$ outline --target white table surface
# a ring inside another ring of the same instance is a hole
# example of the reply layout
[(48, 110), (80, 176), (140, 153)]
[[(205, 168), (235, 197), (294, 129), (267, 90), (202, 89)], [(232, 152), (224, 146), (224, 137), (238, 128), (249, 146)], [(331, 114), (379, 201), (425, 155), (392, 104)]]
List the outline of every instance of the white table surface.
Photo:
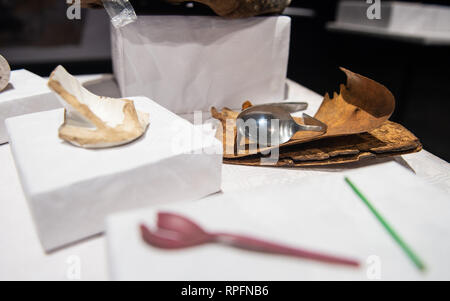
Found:
[[(104, 236), (97, 236), (47, 255), (43, 250), (38, 239), (28, 207), (16, 171), (9, 144), (0, 145), (0, 280), (75, 280), (108, 280), (108, 267), (106, 251), (106, 244)], [(346, 165), (339, 168), (331, 167), (303, 168), (279, 168), (224, 165), (223, 170), (222, 190), (225, 193), (251, 187), (265, 186), (275, 183), (288, 183), (297, 182), (307, 177), (319, 176), (339, 172), (343, 169), (353, 168), (366, 164), (376, 164), (375, 160), (370, 163), (359, 163)], [(450, 164), (426, 151), (421, 152), (391, 159), (407, 168), (412, 169), (417, 175), (429, 183), (436, 186), (450, 194)], [(306, 101), (310, 103), (309, 113), (313, 115), (322, 100), (321, 96), (293, 82), (288, 80), (289, 100)], [(93, 75), (79, 77), (83, 81), (98, 84), (91, 89), (97, 93), (106, 88), (104, 95), (117, 96), (118, 91), (110, 75)]]

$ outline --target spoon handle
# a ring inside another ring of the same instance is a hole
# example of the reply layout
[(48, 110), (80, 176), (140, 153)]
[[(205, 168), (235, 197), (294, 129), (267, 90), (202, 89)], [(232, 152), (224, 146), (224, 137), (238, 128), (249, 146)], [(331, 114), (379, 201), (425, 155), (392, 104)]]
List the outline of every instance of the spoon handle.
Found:
[(225, 243), (240, 248), (248, 250), (255, 251), (291, 256), (301, 258), (305, 258), (318, 261), (336, 264), (348, 265), (357, 267), (360, 263), (356, 260), (329, 255), (313, 251), (290, 247), (279, 244), (266, 241), (244, 236), (224, 233), (218, 233), (214, 234), (210, 234), (214, 237), (215, 241)]

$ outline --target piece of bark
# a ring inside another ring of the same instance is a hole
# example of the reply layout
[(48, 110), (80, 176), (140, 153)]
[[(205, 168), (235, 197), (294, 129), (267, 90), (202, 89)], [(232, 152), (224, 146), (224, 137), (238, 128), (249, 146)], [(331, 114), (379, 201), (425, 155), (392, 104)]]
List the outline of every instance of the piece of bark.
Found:
[[(310, 141), (332, 137), (350, 135), (372, 131), (380, 126), (389, 119), (393, 112), (395, 107), (395, 99), (391, 92), (384, 86), (368, 78), (345, 69), (340, 68), (347, 76), (347, 85), (341, 85), (339, 94), (335, 93), (333, 99), (326, 94), (321, 106), (315, 116), (315, 118), (326, 124), (328, 128), (326, 133), (306, 131), (300, 131), (295, 134), (290, 141), (281, 145), (281, 147), (303, 143)], [(236, 127), (236, 119), (239, 113), (225, 108), (220, 112), (214, 106), (211, 111), (213, 117), (221, 121), (223, 131), (218, 131), (217, 138), (223, 141), (224, 149), (224, 157), (229, 159), (249, 156), (266, 151), (278, 147), (278, 146), (263, 148), (259, 149), (250, 145), (248, 140), (243, 139), (246, 147), (239, 146), (239, 148), (235, 147)], [(252, 105), (248, 101), (243, 105), (243, 109)], [(302, 118), (294, 118), (297, 123), (303, 123)], [(237, 153), (236, 149), (240, 149)]]
[(265, 157), (260, 154), (234, 159), (224, 158), (224, 163), (229, 164), (233, 164), (255, 166), (286, 166), (290, 167), (311, 166), (317, 166), (355, 162), (369, 158), (381, 158), (406, 154), (420, 151), (422, 146), (418, 138), (401, 125), (387, 120), (382, 126), (368, 133), (363, 133), (345, 136), (333, 137), (280, 148), (279, 160), (275, 163), (262, 162), (261, 158)]

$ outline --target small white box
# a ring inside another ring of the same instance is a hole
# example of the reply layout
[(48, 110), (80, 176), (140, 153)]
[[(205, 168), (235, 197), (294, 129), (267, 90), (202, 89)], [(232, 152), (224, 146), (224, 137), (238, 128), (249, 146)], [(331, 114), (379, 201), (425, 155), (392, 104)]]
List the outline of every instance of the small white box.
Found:
[(9, 85), (4, 91), (0, 92), (0, 144), (9, 142), (4, 122), (8, 118), (20, 115), (60, 108), (61, 105), (55, 96), (51, 92), (47, 86), (46, 80), (33, 73), (23, 69), (21, 70), (12, 71)]
[(285, 85), (289, 52), (291, 19), (285, 16), (259, 17), (235, 20), (227, 20), (219, 17), (191, 16), (140, 16), (138, 21), (119, 30), (112, 29), (112, 53), (114, 70), (122, 95), (143, 95), (153, 99), (171, 111), (182, 114), (197, 111), (209, 111), (211, 106), (239, 108), (244, 100), (250, 100), (256, 104), (269, 101), (279, 101), (284, 99)]
[(222, 145), (212, 136), (206, 136), (202, 130), (145, 97), (133, 97), (136, 109), (150, 114), (150, 126), (145, 136), (129, 144), (119, 147), (96, 150), (83, 149), (64, 142), (58, 138), (58, 128), (63, 122), (63, 109), (31, 114), (13, 118), (6, 120), (13, 155), (25, 195), (29, 203), (42, 245), (48, 251), (104, 231), (104, 218), (110, 213), (157, 204), (198, 199), (221, 190)]

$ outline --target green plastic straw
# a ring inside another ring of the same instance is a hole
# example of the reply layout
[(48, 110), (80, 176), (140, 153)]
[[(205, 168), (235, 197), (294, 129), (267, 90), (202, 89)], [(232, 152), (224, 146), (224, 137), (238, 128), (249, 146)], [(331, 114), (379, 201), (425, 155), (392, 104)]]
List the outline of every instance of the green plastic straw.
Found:
[(347, 183), (362, 201), (363, 201), (378, 220), (407, 255), (410, 259), (420, 271), (425, 271), (425, 265), (421, 260), (412, 250), (405, 242), (394, 230), (381, 215), (376, 209), (351, 181), (348, 177), (345, 177), (345, 180)]

